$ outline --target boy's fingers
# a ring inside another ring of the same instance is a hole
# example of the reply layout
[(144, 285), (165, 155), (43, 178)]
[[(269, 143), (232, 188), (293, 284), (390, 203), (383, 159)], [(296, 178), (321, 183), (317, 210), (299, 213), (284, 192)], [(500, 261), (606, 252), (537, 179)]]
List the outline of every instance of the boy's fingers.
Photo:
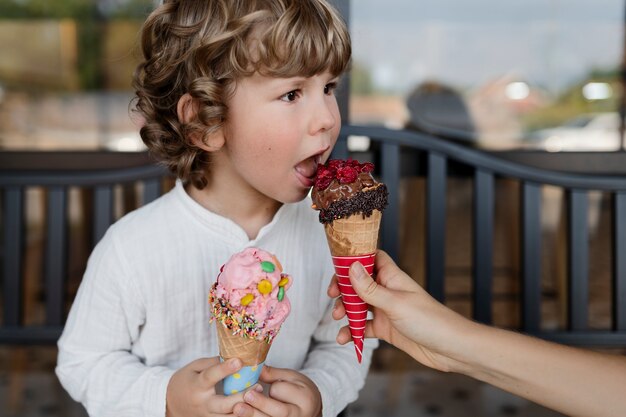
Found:
[(233, 415), (240, 417), (269, 417), (268, 415), (259, 410), (244, 402), (245, 403), (240, 403), (235, 406), (233, 410)]
[[(248, 391), (244, 396), (245, 402), (259, 411), (265, 414), (260, 414), (257, 416), (274, 416), (274, 417), (291, 415), (290, 411), (296, 407), (291, 404), (284, 403), (275, 399), (266, 396), (254, 391)], [(256, 413), (253, 417), (257, 417)]]
[(187, 367), (196, 372), (201, 372), (207, 368), (211, 367), (219, 363), (219, 357), (212, 357), (210, 358), (201, 358), (193, 361), (188, 364)]
[(232, 358), (222, 363), (218, 363), (205, 369), (200, 372), (200, 376), (204, 383), (208, 387), (212, 387), (216, 385), (219, 381), (223, 379), (227, 376), (232, 374), (238, 371), (242, 366), (241, 360), (236, 358)]
[(217, 395), (212, 397), (211, 401), (207, 405), (207, 410), (213, 415), (218, 414), (231, 415), (236, 404), (244, 402), (244, 397), (245, 391), (237, 394), (226, 396)]
[(255, 385), (239, 393), (227, 396), (223, 396), (219, 395), (215, 396), (211, 402), (208, 408), (213, 415), (214, 413), (231, 415), (236, 412), (237, 404), (245, 404), (244, 399), (245, 392), (248, 390), (254, 390), (261, 393), (263, 392), (263, 387), (259, 384), (255, 384)]
[(284, 403), (294, 404), (298, 405), (298, 399), (300, 396), (301, 388), (293, 383), (289, 382), (277, 381), (271, 385), (269, 394), (271, 398), (273, 398)]
[(287, 369), (270, 366), (265, 365), (262, 370), (260, 377), (260, 380), (267, 383), (273, 383), (280, 380), (289, 380), (293, 375), (293, 371)]

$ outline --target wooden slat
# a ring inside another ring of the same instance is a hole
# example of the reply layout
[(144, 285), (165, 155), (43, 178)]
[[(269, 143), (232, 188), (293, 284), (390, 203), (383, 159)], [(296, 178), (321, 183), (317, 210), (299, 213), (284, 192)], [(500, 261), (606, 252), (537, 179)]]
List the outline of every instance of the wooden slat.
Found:
[(476, 320), (489, 325), (492, 321), (492, 293), (493, 271), (493, 233), (494, 211), (494, 180), (493, 173), (477, 169), (474, 178), (474, 198), (473, 205), (474, 209), (473, 234), (473, 315)]
[(64, 287), (67, 258), (67, 220), (66, 216), (67, 198), (67, 191), (62, 187), (51, 187), (48, 191), (47, 215), (46, 219), (47, 225), (47, 238), (45, 252), (45, 275), (46, 313), (46, 323), (49, 325), (61, 325), (63, 322), (63, 305)]
[(568, 290), (568, 324), (569, 330), (583, 330), (587, 329), (588, 317), (588, 284), (589, 262), (588, 240), (589, 236), (588, 223), (587, 219), (588, 213), (588, 197), (586, 191), (578, 190), (570, 190), (569, 195), (569, 252), (568, 273), (569, 277)]
[(427, 197), (426, 252), (426, 274), (427, 278), (426, 285), (427, 291), (435, 298), (440, 301), (444, 302), (445, 288), (444, 284), (445, 274), (445, 242), (446, 220), (446, 188), (447, 160), (445, 156), (434, 153), (429, 153), (428, 159)]
[(113, 201), (112, 186), (99, 186), (95, 188), (94, 205), (94, 245), (101, 239), (112, 222), (112, 203)]
[(18, 327), (12, 326), (10, 327), (0, 326), (0, 343), (3, 345), (7, 344), (12, 345), (43, 345), (41, 344), (53, 345), (57, 342), (63, 330), (63, 326), (16, 326)]
[(159, 197), (161, 194), (161, 178), (157, 178), (144, 181), (143, 198), (143, 205), (147, 204)]
[(521, 255), (522, 263), (521, 313), (522, 323), (522, 329), (527, 332), (536, 332), (540, 329), (541, 306), (541, 190), (538, 184), (525, 182), (522, 189), (521, 231), (522, 237)]
[(626, 331), (626, 191), (622, 191), (615, 193), (613, 203), (613, 261), (614, 265), (613, 278), (613, 330)]
[(384, 143), (382, 146), (382, 171), (381, 180), (386, 184), (389, 194), (389, 203), (382, 217), (382, 227), (381, 246), (397, 263), (399, 260), (398, 241), (399, 219), (399, 195), (400, 173), (400, 154), (398, 145)]
[(2, 220), (4, 229), (2, 246), (4, 251), (3, 258), (3, 278), (4, 288), (3, 293), (4, 315), (4, 326), (16, 326), (21, 323), (22, 299), (22, 293), (21, 266), (23, 246), (22, 231), (24, 230), (23, 209), (23, 190), (19, 187), (8, 187), (4, 192), (4, 216)]

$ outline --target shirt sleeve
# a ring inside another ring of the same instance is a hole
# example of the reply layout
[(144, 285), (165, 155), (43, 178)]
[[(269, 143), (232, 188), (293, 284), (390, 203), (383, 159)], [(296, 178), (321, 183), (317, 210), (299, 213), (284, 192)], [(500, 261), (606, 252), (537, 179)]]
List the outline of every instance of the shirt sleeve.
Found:
[(131, 352), (132, 344), (145, 320), (145, 311), (140, 292), (136, 289), (125, 268), (125, 259), (115, 247), (110, 231), (92, 253), (82, 282), (72, 307), (63, 333), (58, 343), (59, 350), (56, 373), (61, 383), (73, 399), (82, 403), (91, 417), (110, 416), (165, 416), (167, 386), (174, 370), (161, 366), (150, 367), (143, 364), (139, 357)]
[[(378, 339), (364, 339), (362, 362), (358, 363), (353, 343), (349, 343), (342, 346), (335, 341), (340, 328), (348, 324), (346, 317), (338, 322), (331, 317), (334, 301), (325, 297), (328, 301), (324, 315), (313, 335), (313, 344), (301, 372), (312, 380), (319, 389), (322, 400), (322, 417), (334, 417), (344, 409), (349, 403), (353, 402), (358, 398), (358, 394), (364, 385), (371, 361), (373, 351), (378, 345)], [(334, 272), (330, 269), (328, 273), (330, 278)], [(325, 285), (329, 284), (329, 279), (325, 279)]]

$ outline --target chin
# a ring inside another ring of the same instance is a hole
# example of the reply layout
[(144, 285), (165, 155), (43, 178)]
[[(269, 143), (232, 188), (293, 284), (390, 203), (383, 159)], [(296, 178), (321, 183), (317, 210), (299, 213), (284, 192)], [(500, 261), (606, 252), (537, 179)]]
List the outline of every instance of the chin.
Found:
[(309, 195), (311, 187), (306, 189), (302, 189), (299, 193), (294, 193), (288, 196), (284, 196), (283, 198), (277, 200), (284, 204), (295, 203), (297, 203), (303, 200)]

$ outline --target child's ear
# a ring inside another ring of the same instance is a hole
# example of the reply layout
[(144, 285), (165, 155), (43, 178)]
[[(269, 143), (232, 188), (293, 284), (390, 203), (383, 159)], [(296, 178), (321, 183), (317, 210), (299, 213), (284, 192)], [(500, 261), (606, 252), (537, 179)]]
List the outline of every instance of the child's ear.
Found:
[[(224, 137), (222, 127), (204, 137), (200, 132), (191, 132), (189, 139), (199, 148), (209, 152), (214, 152), (222, 148), (224, 144)], [(179, 100), (177, 104), (177, 115), (180, 123), (185, 124), (192, 122), (197, 116), (197, 103), (189, 93), (185, 93)]]

